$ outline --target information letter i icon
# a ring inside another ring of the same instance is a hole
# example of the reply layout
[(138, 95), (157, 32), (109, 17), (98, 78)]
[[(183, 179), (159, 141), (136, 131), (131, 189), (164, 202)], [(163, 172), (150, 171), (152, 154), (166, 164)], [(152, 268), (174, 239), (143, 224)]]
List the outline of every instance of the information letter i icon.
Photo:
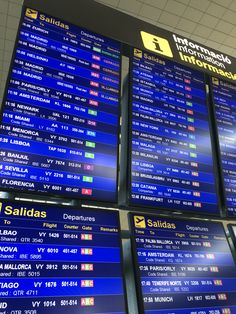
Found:
[(173, 53), (172, 53), (170, 45), (167, 39), (162, 37), (151, 34), (144, 31), (141, 31), (141, 36), (144, 47), (149, 50), (153, 52), (158, 53), (162, 55), (164, 55), (168, 57), (173, 58)]
[(163, 53), (163, 51), (160, 46), (159, 42), (157, 38), (153, 38), (153, 42), (155, 46), (155, 49), (158, 51)]

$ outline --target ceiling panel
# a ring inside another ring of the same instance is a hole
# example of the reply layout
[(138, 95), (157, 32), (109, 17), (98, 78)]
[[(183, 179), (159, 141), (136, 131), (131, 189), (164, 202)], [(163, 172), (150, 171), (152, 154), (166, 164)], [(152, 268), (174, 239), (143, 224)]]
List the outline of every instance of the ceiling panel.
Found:
[(167, 3), (164, 9), (165, 9), (165, 11), (175, 14), (179, 16), (183, 16), (185, 11), (187, 7), (188, 6), (184, 4), (176, 1), (174, 0), (167, 0)]
[(194, 30), (194, 35), (196, 35), (201, 38), (200, 39), (200, 41), (202, 37), (204, 39), (208, 38), (212, 31), (212, 29), (206, 26), (198, 24)]
[[(204, 44), (212, 48), (221, 50), (222, 52), (236, 57), (236, 0), (96, 0), (99, 2), (131, 15), (139, 18), (165, 29), (170, 30)], [(9, 66), (13, 48), (23, 0), (0, 0), (0, 70), (1, 74), (0, 79), (0, 101)]]
[(149, 5), (160, 9), (164, 9), (164, 8), (166, 5), (166, 0), (144, 0), (139, 2), (145, 3)]
[(214, 16), (218, 18), (221, 18), (225, 11), (226, 10), (225, 7), (212, 2), (211, 2), (207, 8), (206, 11), (207, 13)]
[(199, 10), (192, 7), (188, 6), (185, 11), (184, 14), (184, 15), (186, 18), (195, 22), (199, 22), (203, 15), (203, 12)]
[(193, 7), (200, 10), (204, 12), (206, 12), (206, 11), (209, 6), (211, 2), (212, 1), (206, 0), (190, 0), (189, 2), (189, 6), (192, 7)]
[(161, 12), (158, 8), (152, 7), (148, 5), (144, 4), (141, 8), (138, 15), (139, 18), (145, 17), (153, 20), (156, 21), (158, 20), (161, 14)]
[(158, 22), (162, 23), (162, 24), (170, 26), (174, 28), (176, 27), (180, 20), (180, 17), (169, 12), (163, 11), (161, 14), (161, 15), (157, 23), (155, 24), (158, 25)]

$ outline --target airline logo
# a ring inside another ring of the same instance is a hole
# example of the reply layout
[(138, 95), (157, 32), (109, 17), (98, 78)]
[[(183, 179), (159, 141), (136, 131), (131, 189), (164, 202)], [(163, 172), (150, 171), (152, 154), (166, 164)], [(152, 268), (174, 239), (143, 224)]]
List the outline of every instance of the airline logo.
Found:
[(93, 264), (81, 264), (81, 271), (93, 271), (94, 269), (94, 268)]
[(146, 228), (146, 224), (145, 219), (143, 216), (134, 216), (134, 224), (136, 228), (144, 228), (142, 229)]
[(203, 246), (206, 247), (211, 247), (211, 243), (209, 242), (203, 242)]
[(81, 240), (86, 240), (90, 241), (93, 240), (93, 235), (91, 234), (81, 234)]
[(81, 255), (93, 255), (93, 249), (91, 248), (81, 248)]
[(81, 280), (81, 287), (85, 288), (89, 288), (94, 287), (94, 280)]
[(173, 58), (173, 54), (171, 50), (169, 42), (165, 38), (159, 37), (155, 35), (142, 31), (141, 30), (141, 35), (144, 47), (148, 50), (168, 57)]
[(39, 18), (38, 17), (38, 11), (28, 8), (27, 7), (25, 15), (30, 18), (35, 19)]
[(215, 267), (210, 267), (210, 271), (213, 272), (219, 272), (219, 271), (218, 267), (214, 266)]
[(218, 294), (218, 300), (225, 300), (223, 301), (227, 300), (227, 295), (225, 294)]
[(222, 286), (223, 285), (222, 280), (214, 280), (214, 285), (218, 286)]
[(86, 298), (81, 298), (81, 306), (94, 306), (94, 297), (88, 297)]

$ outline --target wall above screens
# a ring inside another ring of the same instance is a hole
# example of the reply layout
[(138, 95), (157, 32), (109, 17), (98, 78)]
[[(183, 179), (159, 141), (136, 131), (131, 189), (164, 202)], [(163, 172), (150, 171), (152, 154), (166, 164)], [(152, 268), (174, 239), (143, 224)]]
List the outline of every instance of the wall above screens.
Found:
[(149, 207), (154, 210), (163, 209), (179, 210), (191, 213), (192, 212), (210, 214), (219, 214), (215, 172), (215, 164), (213, 160), (209, 120), (209, 112), (207, 103), (206, 84), (204, 74), (168, 60), (135, 48), (130, 61), (131, 67), (130, 80), (129, 137), (129, 202), (130, 206)]
[(0, 133), (1, 148), (0, 161), (1, 172), (0, 189), (55, 195), (96, 201), (117, 202), (117, 179), (120, 87), (120, 43), (109, 39), (32, 9), (26, 9), (21, 20), (18, 39), (9, 76), (9, 81), (4, 100), (2, 122)]
[(126, 307), (121, 254), (121, 246), (119, 216), (118, 211), (98, 210), (91, 208), (76, 208), (44, 205), (27, 202), (13, 202), (0, 200), (0, 215), (1, 219), (0, 234), (0, 252), (1, 295), (0, 300), (1, 308), (6, 313), (21, 313), (25, 309), (25, 313), (50, 314), (66, 314), (111, 313), (126, 314)]
[(132, 230), (132, 240), (135, 265), (137, 290), (139, 294), (139, 300), (140, 314), (164, 314), (168, 313), (175, 314), (206, 313), (234, 313), (236, 308), (235, 293), (235, 277), (236, 279), (235, 265), (229, 245), (222, 224), (207, 221), (191, 220), (180, 220), (173, 218), (167, 218), (151, 215), (144, 215), (140, 214), (130, 214), (130, 222)]
[(219, 156), (220, 162), (220, 166), (222, 173), (222, 177), (224, 193), (224, 203), (227, 213), (228, 217), (236, 217), (236, 182), (235, 178), (236, 174), (236, 85), (226, 81), (221, 80), (217, 78), (212, 78), (211, 87), (214, 106), (215, 116), (215, 122), (217, 127), (218, 133)]

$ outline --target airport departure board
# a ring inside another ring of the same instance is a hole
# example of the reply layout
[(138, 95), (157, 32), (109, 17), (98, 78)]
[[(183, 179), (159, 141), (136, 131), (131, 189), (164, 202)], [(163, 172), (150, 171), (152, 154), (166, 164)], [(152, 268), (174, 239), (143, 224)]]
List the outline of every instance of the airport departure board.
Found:
[(222, 171), (224, 184), (225, 198), (225, 203), (227, 210), (227, 215), (236, 217), (236, 85), (226, 81), (216, 78), (212, 78), (213, 96), (216, 120), (217, 125)]
[(90, 209), (70, 209), (66, 207), (50, 206), (28, 203), (14, 203), (3, 200), (0, 203), (0, 277), (0, 312), (6, 314), (14, 313), (23, 314), (63, 314), (87, 314), (98, 313), (126, 314), (121, 262), (121, 246), (119, 220), (119, 213), (115, 211), (110, 211)]
[(91, 200), (115, 202), (117, 198), (117, 163), (119, 120), (120, 60), (120, 44), (117, 42), (42, 13), (31, 9), (27, 9), (20, 25), (18, 40), (10, 74), (10, 79), (3, 109), (3, 118), (0, 133), (1, 150), (0, 150), (1, 188), (68, 196)]
[(132, 206), (150, 206), (154, 208), (174, 209), (186, 211), (203, 212), (207, 214), (218, 214), (218, 202), (216, 194), (216, 186), (210, 132), (206, 92), (205, 87), (204, 74), (167, 60), (163, 59), (158, 56), (135, 49), (132, 61), (131, 79), (130, 132), (130, 190), (129, 201)]
[(236, 313), (236, 288), (235, 284), (236, 276), (236, 267), (225, 234), (222, 224), (207, 221), (191, 220), (184, 220), (172, 219), (150, 215), (132, 214), (130, 217), (132, 228), (132, 236), (134, 255), (136, 262), (136, 277), (139, 294), (140, 308), (140, 313), (151, 314), (231, 314)]

